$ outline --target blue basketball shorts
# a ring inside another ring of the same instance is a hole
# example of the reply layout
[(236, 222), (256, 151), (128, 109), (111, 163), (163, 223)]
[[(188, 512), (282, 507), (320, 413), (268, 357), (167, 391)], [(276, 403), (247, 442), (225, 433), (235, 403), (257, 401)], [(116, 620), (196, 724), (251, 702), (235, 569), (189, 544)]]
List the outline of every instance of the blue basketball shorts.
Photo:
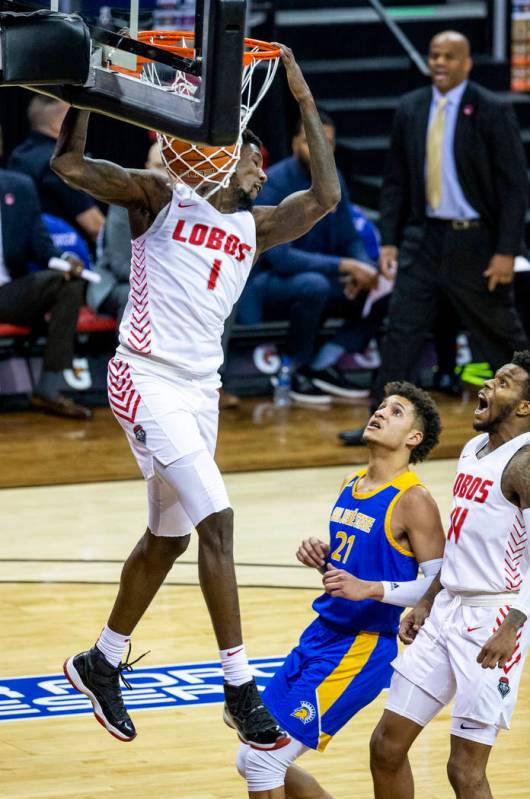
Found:
[(302, 634), (298, 645), (290, 653), (267, 687), (263, 695), (264, 702), (281, 726), (293, 737), (312, 749), (323, 751), (333, 736), (361, 709), (374, 700), (383, 689), (389, 686), (392, 673), (391, 662), (397, 654), (397, 642), (395, 636), (366, 632), (349, 635), (333, 630), (318, 617)]

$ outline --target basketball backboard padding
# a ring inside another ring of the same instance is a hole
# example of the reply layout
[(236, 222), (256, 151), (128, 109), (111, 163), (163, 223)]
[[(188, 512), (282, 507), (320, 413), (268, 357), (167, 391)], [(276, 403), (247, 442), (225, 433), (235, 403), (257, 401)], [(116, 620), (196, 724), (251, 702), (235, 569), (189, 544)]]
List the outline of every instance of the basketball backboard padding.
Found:
[[(84, 85), (88, 79), (91, 55), (91, 42), (89, 30), (82, 18), (74, 14), (64, 14), (43, 10), (27, 13), (0, 13), (0, 84), (6, 85), (43, 84), (69, 84)], [(77, 56), (72, 59), (72, 52)]]
[[(164, 87), (153, 85), (130, 76), (110, 71), (103, 62), (93, 57), (86, 86), (27, 86), (43, 93), (59, 97), (79, 108), (101, 113), (145, 128), (157, 130), (169, 136), (211, 145), (225, 145), (234, 143), (239, 136), (246, 0), (198, 0), (196, 11), (197, 51), (200, 55), (195, 69), (200, 72), (201, 84), (197, 96), (191, 99), (183, 98)], [(93, 33), (93, 50), (100, 48)]]

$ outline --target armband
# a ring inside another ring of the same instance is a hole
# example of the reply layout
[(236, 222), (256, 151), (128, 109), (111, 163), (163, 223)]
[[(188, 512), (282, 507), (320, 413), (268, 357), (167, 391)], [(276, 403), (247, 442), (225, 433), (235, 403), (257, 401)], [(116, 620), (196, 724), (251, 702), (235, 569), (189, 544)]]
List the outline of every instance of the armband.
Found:
[(424, 595), (440, 570), (442, 563), (442, 558), (427, 561), (419, 564), (424, 576), (413, 581), (399, 582), (382, 581), (383, 589), (383, 597), (381, 602), (402, 607), (413, 607)]

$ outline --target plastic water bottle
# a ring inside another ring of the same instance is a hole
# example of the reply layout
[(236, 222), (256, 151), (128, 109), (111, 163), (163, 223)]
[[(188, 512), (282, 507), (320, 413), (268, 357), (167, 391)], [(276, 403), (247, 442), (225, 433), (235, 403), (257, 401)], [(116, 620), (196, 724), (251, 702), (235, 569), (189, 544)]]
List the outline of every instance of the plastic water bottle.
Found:
[(282, 356), (280, 368), (277, 374), (277, 381), (274, 387), (273, 402), (276, 407), (284, 407), (290, 405), (291, 375), (291, 359), (286, 356)]

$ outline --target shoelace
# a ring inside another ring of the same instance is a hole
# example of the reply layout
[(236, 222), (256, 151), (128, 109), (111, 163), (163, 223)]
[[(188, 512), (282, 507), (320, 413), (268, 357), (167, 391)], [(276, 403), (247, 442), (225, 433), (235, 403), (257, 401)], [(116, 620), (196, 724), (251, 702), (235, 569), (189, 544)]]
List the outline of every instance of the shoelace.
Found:
[[(273, 718), (268, 710), (262, 701), (258, 691), (254, 686), (250, 686), (244, 693), (241, 704), (238, 709), (241, 717), (246, 717), (251, 727), (260, 724), (263, 718), (267, 719), (272, 729), (280, 729), (278, 724)], [(258, 699), (259, 704), (255, 701)]]
[(117, 670), (119, 677), (128, 690), (132, 690), (132, 686), (124, 675), (124, 671), (125, 672), (129, 673), (133, 671), (133, 666), (137, 663), (148, 654), (150, 653), (150, 650), (147, 651), (134, 660), (129, 662), (129, 658), (131, 653), (131, 644), (129, 641), (129, 646), (125, 662), (122, 662), (118, 665)]

